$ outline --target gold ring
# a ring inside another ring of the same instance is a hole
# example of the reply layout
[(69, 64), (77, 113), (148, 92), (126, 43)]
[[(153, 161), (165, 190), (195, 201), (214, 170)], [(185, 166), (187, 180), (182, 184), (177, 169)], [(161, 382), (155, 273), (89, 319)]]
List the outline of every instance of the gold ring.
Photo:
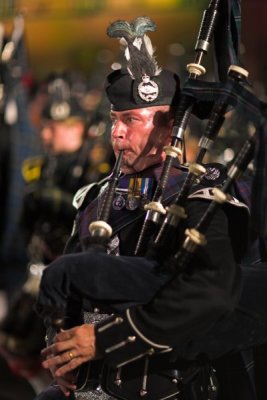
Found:
[(70, 350), (69, 354), (68, 352), (70, 360), (74, 359), (72, 358), (74, 357), (72, 352)]

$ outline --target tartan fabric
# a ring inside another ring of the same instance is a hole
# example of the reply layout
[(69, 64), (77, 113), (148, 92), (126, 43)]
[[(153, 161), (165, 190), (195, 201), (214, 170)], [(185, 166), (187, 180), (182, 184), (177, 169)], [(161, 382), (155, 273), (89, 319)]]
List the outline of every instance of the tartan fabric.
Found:
[(250, 90), (238, 83), (232, 81), (223, 83), (202, 81), (190, 79), (185, 85), (184, 90), (185, 94), (194, 97), (197, 102), (214, 102), (218, 100), (223, 101), (227, 100), (228, 104), (234, 107), (238, 106), (239, 111), (243, 113), (245, 119), (249, 119), (259, 125), (262, 121), (262, 111), (266, 105), (256, 97)]
[(218, 77), (220, 81), (226, 81), (228, 69), (231, 64), (240, 65), (239, 54), (241, 24), (241, 7), (240, 0), (222, 0), (219, 9), (219, 16), (214, 34), (214, 40), (215, 56), (217, 63)]

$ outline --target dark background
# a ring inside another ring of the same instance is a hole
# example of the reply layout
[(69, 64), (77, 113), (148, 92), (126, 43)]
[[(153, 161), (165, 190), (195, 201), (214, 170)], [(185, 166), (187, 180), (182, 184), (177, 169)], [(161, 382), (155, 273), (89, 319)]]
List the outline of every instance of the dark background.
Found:
[[(183, 78), (186, 64), (194, 60), (194, 47), (203, 11), (209, 2), (205, 0), (58, 0), (1, 0), (0, 7), (0, 19), (7, 34), (12, 30), (13, 18), (18, 12), (23, 13), (25, 20), (25, 34), (29, 63), (34, 79), (42, 79), (52, 70), (59, 70), (72, 69), (79, 70), (96, 80), (101, 78), (106, 72), (114, 61), (118, 61), (119, 48), (117, 40), (106, 37), (106, 29), (109, 23), (117, 19), (131, 20), (138, 16), (146, 15), (151, 17), (156, 23), (158, 27), (157, 32), (149, 34), (157, 50), (157, 57), (160, 64), (174, 67)], [(267, 83), (266, 73), (267, 65), (266, 45), (267, 35), (267, 0), (242, 0), (242, 61), (250, 73), (250, 77), (258, 94), (264, 99)], [(209, 55), (204, 62), (209, 74), (212, 74), (212, 59)]]

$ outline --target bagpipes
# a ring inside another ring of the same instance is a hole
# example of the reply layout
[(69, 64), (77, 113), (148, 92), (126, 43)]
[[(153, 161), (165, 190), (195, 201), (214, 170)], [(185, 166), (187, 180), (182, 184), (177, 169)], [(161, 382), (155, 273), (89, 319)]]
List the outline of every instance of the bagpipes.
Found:
[(86, 239), (86, 243), (83, 243), (83, 250), (86, 251), (92, 247), (96, 248), (98, 245), (103, 251), (107, 251), (107, 248), (109, 240), (112, 235), (112, 227), (108, 223), (109, 218), (112, 206), (112, 201), (113, 201), (116, 188), (119, 178), (121, 172), (120, 169), (121, 164), (123, 155), (123, 151), (120, 151), (117, 158), (114, 166), (113, 171), (109, 179), (107, 190), (104, 196), (103, 203), (101, 207), (99, 218), (98, 220), (91, 223), (88, 228), (90, 236)]
[[(190, 118), (194, 104), (194, 97), (182, 93), (174, 120), (171, 145), (165, 148), (166, 158), (160, 178), (159, 183), (154, 194), (152, 202), (146, 205), (147, 212), (142, 230), (135, 251), (135, 255), (144, 255), (149, 239), (154, 233), (160, 221), (160, 217), (165, 214), (165, 210), (162, 204), (163, 195), (168, 179), (171, 167), (175, 159), (182, 155), (182, 146), (184, 139), (184, 133)], [(189, 73), (189, 79), (196, 79), (207, 71), (201, 64), (202, 58), (208, 51), (218, 16), (218, 10), (220, 1), (216, 1), (211, 1), (208, 7), (204, 12), (197, 41), (195, 46), (196, 56), (194, 62), (187, 65), (187, 70)], [(200, 169), (200, 174), (204, 170)]]
[(170, 206), (166, 210), (166, 215), (160, 228), (155, 237), (154, 242), (156, 246), (166, 250), (164, 244), (166, 242), (170, 248), (170, 238), (175, 237), (174, 235), (177, 229), (180, 220), (186, 218), (185, 206), (192, 187), (195, 181), (205, 175), (206, 170), (203, 164), (203, 159), (206, 153), (213, 145), (215, 139), (224, 121), (226, 112), (229, 108), (229, 98), (234, 91), (234, 82), (241, 85), (247, 80), (248, 74), (246, 70), (238, 66), (233, 65), (229, 67), (228, 76), (228, 80), (226, 84), (229, 88), (228, 96), (223, 95), (218, 97), (213, 107), (204, 133), (199, 142), (199, 148), (195, 162), (189, 166), (189, 171), (180, 191)]

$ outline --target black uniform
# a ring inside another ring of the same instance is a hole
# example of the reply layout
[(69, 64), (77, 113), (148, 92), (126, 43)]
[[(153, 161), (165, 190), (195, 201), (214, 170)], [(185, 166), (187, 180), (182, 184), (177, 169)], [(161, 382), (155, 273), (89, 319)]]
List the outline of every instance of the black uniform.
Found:
[[(196, 256), (192, 262), (189, 271), (173, 278), (173, 271), (161, 269), (157, 260), (132, 257), (143, 222), (144, 211), (142, 207), (144, 200), (141, 195), (138, 208), (131, 210), (127, 209), (128, 196), (131, 179), (153, 177), (154, 188), (161, 169), (160, 166), (144, 171), (136, 176), (131, 175), (120, 178), (110, 218), (113, 234), (109, 251), (125, 257), (97, 253), (93, 248), (85, 249), (89, 223), (97, 219), (104, 191), (94, 200), (89, 199), (99, 191), (99, 186), (85, 188), (75, 196), (79, 211), (76, 221), (75, 232), (67, 245), (66, 252), (77, 253), (64, 255), (50, 265), (44, 272), (37, 305), (66, 308), (66, 298), (75, 293), (84, 298), (84, 306), (89, 312), (107, 313), (116, 312), (140, 303), (148, 303), (148, 305), (122, 311), (116, 339), (112, 338), (112, 331), (117, 328), (118, 316), (111, 318), (111, 325), (101, 322), (97, 333), (97, 341), (98, 347), (113, 365), (126, 364), (133, 358), (145, 355), (150, 352), (170, 352), (173, 345), (188, 343), (194, 338), (209, 330), (216, 322), (228, 316), (237, 303), (240, 293), (240, 269), (237, 264), (243, 254), (246, 235), (247, 208), (244, 204), (233, 198), (216, 215), (208, 231), (207, 237), (208, 243)], [(202, 216), (210, 201), (210, 186), (223, 183), (224, 175), (223, 168), (218, 170), (220, 176), (214, 181), (207, 175), (201, 184), (194, 186), (187, 207), (188, 218), (181, 226), (180, 233), (184, 232), (185, 227), (194, 227)], [(161, 383), (152, 386), (159, 393), (159, 388), (172, 394), (177, 392), (177, 387), (171, 383), (171, 389), (166, 387), (173, 377), (171, 373), (166, 375), (166, 370), (177, 371), (177, 363), (175, 369), (168, 364), (164, 365), (170, 359), (152, 358), (152, 366), (157, 372), (155, 380)], [(185, 174), (178, 169), (173, 169), (167, 190), (164, 203), (170, 203), (183, 182)], [(139, 363), (136, 367), (131, 365), (137, 374), (136, 391), (141, 384), (143, 366)], [(236, 221), (243, 221), (243, 235), (236, 236)], [(135, 335), (135, 317), (140, 323), (142, 339)], [(154, 295), (169, 281), (167, 288), (153, 300)], [(127, 346), (127, 337), (135, 337), (135, 343)], [(106, 390), (113, 392), (114, 388), (108, 379)], [(153, 339), (146, 331), (153, 324)], [(177, 244), (183, 240), (183, 233), (177, 236)], [(172, 359), (177, 359), (177, 354), (172, 350)], [(151, 315), (149, 307), (155, 307)], [(152, 191), (146, 194), (151, 199)], [(119, 201), (119, 196), (125, 196), (123, 200)], [(126, 344), (117, 347), (120, 342)], [(129, 399), (133, 395), (130, 390)], [(126, 186), (128, 192), (123, 192)], [(121, 209), (115, 209), (124, 204)]]

